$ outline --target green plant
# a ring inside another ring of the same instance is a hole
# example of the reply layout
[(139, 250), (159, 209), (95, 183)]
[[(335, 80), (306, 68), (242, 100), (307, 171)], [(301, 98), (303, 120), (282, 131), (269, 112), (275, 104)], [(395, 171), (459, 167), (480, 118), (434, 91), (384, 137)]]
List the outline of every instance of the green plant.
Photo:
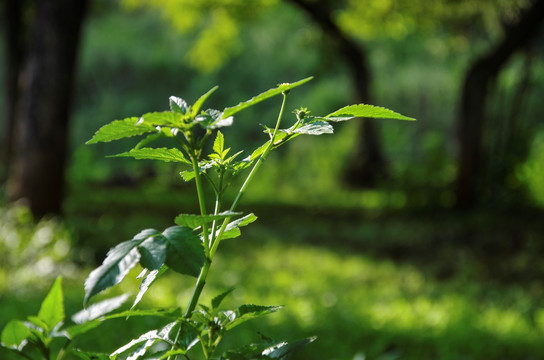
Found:
[[(248, 225), (258, 218), (252, 213), (245, 215), (236, 211), (242, 197), (269, 153), (274, 149), (301, 135), (320, 135), (333, 133), (331, 122), (345, 121), (358, 117), (369, 117), (414, 120), (386, 109), (363, 104), (347, 106), (324, 116), (311, 116), (306, 108), (296, 109), (294, 123), (288, 128), (280, 128), (287, 96), (292, 89), (307, 82), (311, 77), (297, 82), (282, 84), (246, 101), (220, 111), (212, 109), (201, 111), (201, 107), (217, 87), (212, 88), (191, 106), (179, 97), (170, 97), (170, 110), (115, 121), (100, 128), (88, 143), (106, 142), (135, 136), (148, 135), (131, 150), (114, 156), (175, 162), (187, 168), (180, 173), (183, 180), (195, 182), (200, 214), (179, 214), (174, 221), (176, 225), (161, 231), (150, 229), (143, 230), (130, 240), (120, 243), (110, 250), (101, 266), (91, 272), (85, 282), (85, 305), (97, 294), (121, 282), (138, 263), (143, 269), (139, 276), (143, 281), (130, 310), (110, 315), (105, 315), (121, 305), (127, 296), (110, 299), (91, 306), (72, 317), (76, 324), (63, 329), (64, 313), (61, 309), (62, 296), (59, 279), (45, 300), (38, 317), (29, 317), (27, 322), (11, 321), (2, 333), (2, 344), (30, 358), (25, 352), (27, 342), (34, 344), (42, 355), (49, 359), (52, 339), (60, 337), (71, 339), (97, 326), (105, 320), (117, 317), (134, 316), (154, 316), (163, 318), (168, 322), (163, 327), (149, 331), (109, 354), (93, 354), (79, 350), (71, 351), (82, 359), (189, 359), (202, 356), (206, 359), (290, 359), (314, 338), (310, 338), (291, 343), (275, 341), (262, 335), (260, 342), (235, 350), (228, 350), (218, 357), (215, 352), (226, 333), (246, 321), (277, 311), (281, 306), (242, 305), (235, 309), (223, 310), (220, 305), (233, 289), (227, 290), (214, 298), (207, 306), (200, 301), (209, 271), (221, 241), (241, 235), (240, 228)], [(230, 154), (223, 135), (218, 129), (232, 124), (234, 114), (276, 95), (283, 97), (278, 117), (274, 127), (263, 127), (269, 139), (248, 156), (240, 160), (241, 152)], [(169, 270), (197, 278), (192, 296), (184, 312), (180, 308), (136, 310), (136, 306), (158, 278)], [(250, 170), (230, 205), (225, 207), (224, 193), (233, 184), (232, 180), (246, 169)], [(173, 148), (149, 148), (147, 144), (162, 138), (171, 139), (178, 146)], [(214, 195), (213, 212), (209, 212), (204, 184), (208, 185)], [(66, 341), (56, 355), (62, 359), (70, 342)], [(216, 133), (210, 151), (206, 145), (214, 132)]]

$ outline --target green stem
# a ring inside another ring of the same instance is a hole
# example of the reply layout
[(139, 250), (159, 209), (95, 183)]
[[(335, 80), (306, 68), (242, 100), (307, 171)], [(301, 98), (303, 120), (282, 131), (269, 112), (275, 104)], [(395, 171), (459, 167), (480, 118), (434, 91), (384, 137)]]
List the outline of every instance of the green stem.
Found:
[[(199, 204), (201, 215), (203, 216), (207, 215), (205, 200), (201, 178), (198, 163), (197, 155), (193, 152), (190, 157), (191, 157), (192, 165), (195, 172), (195, 181), (196, 185)], [(206, 223), (202, 225), (204, 240), (204, 244), (205, 252), (206, 256), (209, 256), (209, 245), (208, 247), (209, 238), (208, 227)]]
[[(283, 99), (276, 125), (268, 145), (262, 155), (257, 160), (239, 191), (230, 208), (230, 212), (234, 212), (236, 209), (242, 197), (253, 178), (263, 162), (271, 150), (273, 149), (276, 135), (278, 131), (283, 115), (287, 94), (283, 92)], [(220, 229), (210, 249), (210, 257), (212, 258), (217, 250), (222, 236), (227, 226), (231, 219), (231, 217), (229, 217), (224, 220)]]
[[(230, 221), (231, 217), (227, 217), (223, 222), (218, 234), (215, 238), (210, 249), (205, 263), (202, 268), (193, 292), (193, 294), (184, 316), (188, 318), (194, 310), (196, 306), (201, 293), (204, 287), (207, 275), (209, 271), (213, 257), (217, 249), (221, 239), (221, 237)], [(283, 99), (275, 128), (268, 145), (253, 167), (237, 195), (231, 206), (230, 211), (234, 212), (242, 196), (245, 192), (249, 184), (257, 171), (268, 154), (272, 149), (274, 145), (274, 140), (280, 125), (285, 105), (287, 94), (283, 92)], [(196, 160), (193, 157), (193, 166)]]

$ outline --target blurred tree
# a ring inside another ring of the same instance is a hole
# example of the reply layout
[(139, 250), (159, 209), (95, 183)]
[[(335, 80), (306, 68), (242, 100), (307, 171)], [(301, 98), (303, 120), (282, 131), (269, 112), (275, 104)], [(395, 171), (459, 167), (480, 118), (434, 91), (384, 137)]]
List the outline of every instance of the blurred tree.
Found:
[[(524, 48), (538, 33), (539, 28), (544, 20), (544, 0), (535, 0), (531, 4), (514, 23), (506, 24), (503, 38), (488, 51), (479, 57), (472, 63), (467, 72), (461, 94), (460, 106), (458, 115), (459, 141), (460, 146), (456, 187), (457, 206), (461, 208), (467, 208), (475, 205), (481, 198), (480, 194), (483, 187), (484, 168), (483, 159), (485, 151), (482, 147), (486, 113), (486, 106), (491, 87), (501, 70), (514, 53)], [(492, 179), (497, 182), (503, 179)]]
[[(9, 200), (25, 199), (34, 215), (39, 217), (47, 213), (60, 213), (64, 184), (64, 175), (70, 105), (72, 99), (74, 71), (81, 27), (87, 5), (87, 0), (44, 0), (25, 3), (18, 0), (6, 0), (6, 15), (11, 24), (7, 32), (6, 51), (9, 59), (7, 71), (9, 75), (6, 95), (9, 102), (9, 113), (5, 119), (8, 130), (6, 134), (10, 139), (7, 144), (12, 144), (7, 152), (12, 154), (12, 169), (9, 174), (7, 194)], [(25, 16), (31, 16), (30, 27), (23, 30)]]

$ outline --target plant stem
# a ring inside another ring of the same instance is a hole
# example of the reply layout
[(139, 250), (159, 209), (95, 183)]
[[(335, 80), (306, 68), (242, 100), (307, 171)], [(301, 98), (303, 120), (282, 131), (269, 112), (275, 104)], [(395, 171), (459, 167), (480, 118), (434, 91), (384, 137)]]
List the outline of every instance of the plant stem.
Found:
[[(196, 155), (194, 152), (190, 154), (193, 168), (195, 172), (195, 181), (196, 185), (199, 204), (201, 215), (203, 216), (207, 215), (205, 200), (201, 178), (198, 164), (198, 160)], [(210, 256), (209, 255), (209, 246), (208, 244), (209, 240), (208, 227), (206, 223), (202, 225), (204, 240), (204, 245), (206, 257)]]
[[(205, 263), (202, 268), (194, 290), (192, 297), (185, 313), (185, 317), (188, 318), (194, 310), (196, 306), (205, 283), (206, 279), (212, 260), (220, 242), (221, 238), (231, 218), (230, 216), (223, 221), (222, 225), (209, 250), (208, 256)], [(280, 125), (285, 105), (287, 94), (283, 92), (283, 98), (280, 111), (273, 134), (267, 147), (254, 165), (232, 204), (229, 211), (234, 212), (242, 196), (245, 192), (249, 184), (257, 171), (268, 154), (274, 146), (274, 140)]]

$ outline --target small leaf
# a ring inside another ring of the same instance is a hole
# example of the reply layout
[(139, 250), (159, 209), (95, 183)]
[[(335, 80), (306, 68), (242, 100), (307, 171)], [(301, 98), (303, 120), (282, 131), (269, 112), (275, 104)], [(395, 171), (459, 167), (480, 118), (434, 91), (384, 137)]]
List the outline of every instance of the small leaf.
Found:
[(183, 153), (179, 150), (175, 148), (142, 148), (138, 149), (133, 149), (127, 152), (115, 155), (109, 157), (131, 157), (137, 159), (159, 160), (167, 162), (179, 162), (187, 164), (191, 164), (190, 160), (187, 160)]
[(140, 264), (143, 267), (149, 270), (157, 270), (164, 265), (166, 258), (167, 249), (168, 243), (167, 239), (161, 235), (157, 235), (148, 238), (139, 245), (138, 249), (141, 255)]
[(31, 333), (27, 326), (21, 321), (17, 320), (10, 320), (6, 325), (2, 331), (0, 338), (2, 346), (12, 349), (20, 351), (22, 350), (28, 341), (28, 339), (31, 335)]
[(183, 120), (184, 116), (181, 113), (169, 111), (164, 111), (160, 112), (152, 112), (142, 115), (144, 122), (150, 124), (154, 126), (179, 127), (183, 127)]
[(183, 226), (174, 226), (166, 229), (162, 234), (168, 241), (168, 248), (166, 261), (166, 265), (176, 272), (197, 277), (205, 261), (205, 257), (203, 245), (198, 234), (189, 227)]
[(261, 353), (271, 359), (280, 359), (284, 360), (293, 359), (298, 359), (298, 357), (303, 348), (316, 339), (315, 337), (311, 337), (297, 341), (293, 343), (282, 342), (266, 349)]
[(86, 309), (80, 311), (72, 316), (72, 321), (77, 324), (82, 324), (86, 322), (94, 320), (110, 312), (119, 308), (128, 298), (128, 294), (124, 294), (113, 298), (107, 299), (92, 305)]
[(47, 295), (42, 303), (38, 314), (38, 318), (43, 321), (46, 326), (47, 326), (46, 330), (49, 331), (53, 330), (57, 325), (63, 321), (65, 316), (64, 312), (64, 308), (62, 286), (62, 281), (61, 277), (58, 277)]
[(187, 105), (186, 101), (178, 97), (174, 96), (170, 96), (169, 101), (171, 111), (183, 114), (185, 115), (187, 112)]
[(95, 134), (92, 139), (86, 142), (86, 144), (92, 144), (100, 142), (108, 142), (120, 139), (144, 134), (150, 132), (155, 132), (156, 128), (151, 124), (142, 121), (137, 117), (132, 117), (121, 120), (116, 120), (100, 128)]
[(139, 288), (139, 291), (135, 298), (135, 299), (131, 308), (131, 310), (140, 302), (143, 296), (159, 276), (160, 276), (169, 268), (165, 265), (163, 265), (160, 269), (151, 271), (142, 281), (142, 283)]
[(215, 86), (197, 100), (192, 107), (192, 112), (193, 116), (194, 116), (199, 113), (201, 107), (206, 100), (214, 91), (218, 89), (218, 86)]
[(296, 133), (308, 135), (314, 135), (331, 134), (334, 132), (332, 126), (328, 123), (324, 121), (316, 121), (309, 123), (305, 124), (298, 128), (293, 131)]
[(272, 306), (250, 305), (242, 305), (234, 312), (235, 316), (227, 316), (232, 320), (226, 324), (225, 323), (225, 328), (227, 331), (251, 319), (272, 313), (282, 308), (282, 306)]
[(211, 302), (211, 305), (214, 310), (218, 309), (218, 308), (223, 300), (235, 289), (233, 288), (230, 289), (213, 298)]
[(225, 109), (223, 113), (223, 118), (226, 118), (244, 109), (276, 95), (278, 95), (284, 92), (301, 85), (311, 80), (314, 77), (308, 77), (308, 78), (298, 81), (294, 83), (287, 83), (281, 84), (274, 88), (268, 90), (250, 99), (235, 106), (231, 107)]
[(252, 213), (229, 223), (226, 228), (221, 238), (224, 239), (230, 239), (238, 237), (241, 233), (238, 227), (243, 227), (248, 225), (257, 220), (257, 216)]
[(113, 357), (126, 352), (134, 347), (139, 344), (139, 346), (128, 354), (127, 360), (135, 360), (146, 354), (147, 350), (152, 346), (159, 341), (162, 341), (172, 345), (174, 344), (174, 340), (169, 337), (170, 333), (173, 327), (177, 325), (177, 321), (168, 324), (159, 330), (152, 330), (142, 335), (138, 338), (131, 341), (127, 344), (118, 349), (109, 356)]
[(326, 116), (327, 120), (332, 121), (343, 121), (352, 119), (357, 117), (364, 118), (390, 119), (407, 120), (416, 120), (413, 118), (405, 116), (385, 108), (364, 104), (359, 104), (357, 105), (352, 105), (344, 107)]
[(84, 285), (85, 291), (84, 305), (88, 302), (91, 297), (106, 289), (119, 283), (138, 262), (140, 257), (137, 247), (147, 238), (154, 235), (160, 234), (157, 230), (151, 229), (146, 229), (137, 234), (132, 240), (126, 241), (119, 244), (110, 250), (101, 266), (92, 271), (87, 278)]
[(224, 139), (223, 134), (219, 131), (217, 131), (216, 139), (215, 140), (213, 145), (213, 149), (215, 152), (215, 153), (220, 155), (223, 153), (224, 147)]
[(79, 358), (83, 360), (110, 360), (109, 354), (90, 352), (79, 349), (73, 349), (71, 352)]
[(221, 213), (217, 215), (207, 215), (185, 214), (181, 214), (176, 217), (174, 221), (177, 225), (190, 227), (194, 229), (195, 228), (202, 225), (213, 222), (213, 221), (220, 220), (231, 217), (243, 214), (239, 212), (233, 212), (227, 211)]

